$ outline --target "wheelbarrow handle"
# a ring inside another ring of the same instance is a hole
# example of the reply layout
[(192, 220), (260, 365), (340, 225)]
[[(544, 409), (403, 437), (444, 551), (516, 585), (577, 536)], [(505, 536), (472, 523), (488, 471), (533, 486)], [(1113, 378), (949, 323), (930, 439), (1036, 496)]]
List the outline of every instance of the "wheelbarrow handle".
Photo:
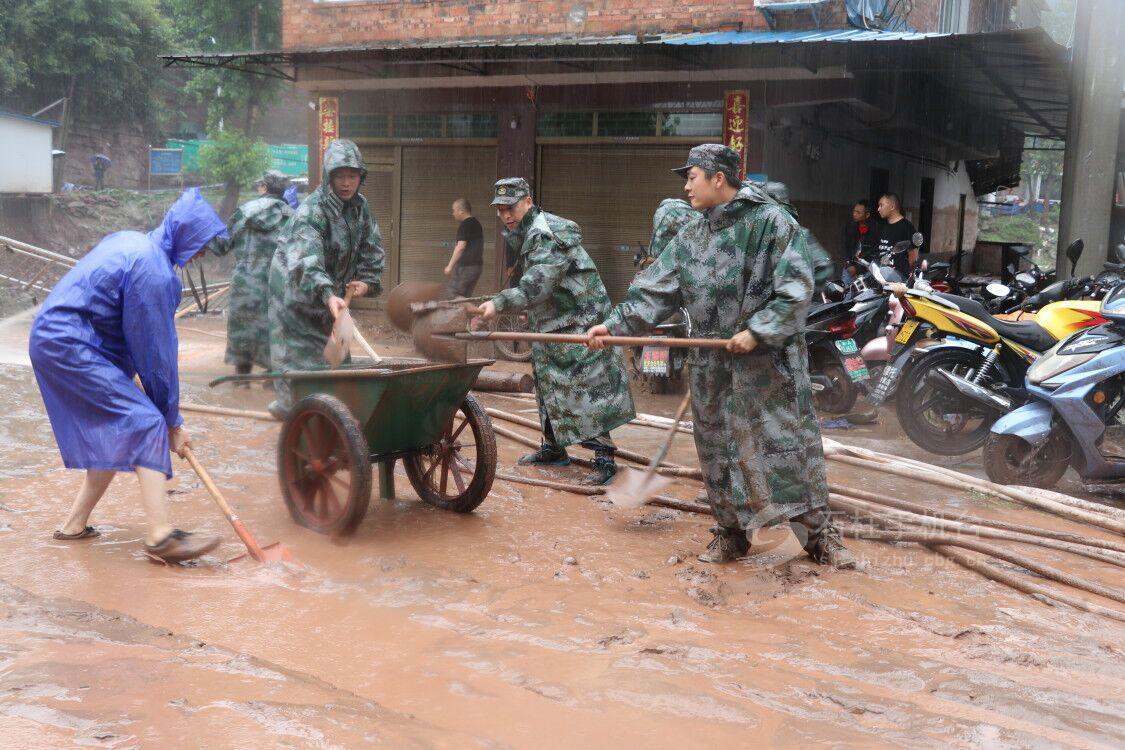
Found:
[[(611, 346), (633, 347), (638, 346), (657, 346), (671, 348), (689, 348), (726, 349), (730, 339), (615, 336), (598, 337), (600, 341)], [(545, 343), (587, 344), (588, 336), (581, 334), (546, 334), (526, 332), (499, 332), (475, 331), (471, 332), (452, 334), (455, 338), (467, 340), (495, 340)]]

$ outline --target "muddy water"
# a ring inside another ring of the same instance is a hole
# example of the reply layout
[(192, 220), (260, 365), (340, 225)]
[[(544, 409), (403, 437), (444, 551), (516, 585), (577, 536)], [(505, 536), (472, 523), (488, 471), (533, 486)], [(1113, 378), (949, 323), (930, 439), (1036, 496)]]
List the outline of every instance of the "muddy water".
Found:
[[(280, 500), (274, 466), (275, 424), (187, 415), (200, 456), (258, 537), (284, 541), (305, 568), (222, 563), (240, 549), (194, 477), (181, 471), (172, 483), (171, 510), (178, 525), (222, 532), (226, 541), (215, 556), (190, 569), (153, 566), (138, 552), (144, 526), (132, 477), (118, 477), (93, 519), (104, 534), (94, 542), (63, 544), (50, 539), (81, 479), (61, 466), (29, 372), (11, 364), (0, 369), (5, 419), (0, 421), (0, 607), (5, 615), (0, 678), (0, 727), (23, 746), (104, 745), (108, 747), (226, 745), (357, 747), (370, 744), (511, 747), (694, 747), (721, 741), (795, 747), (818, 741), (838, 746), (1113, 747), (1125, 743), (1125, 685), (1119, 624), (1028, 599), (914, 548), (855, 543), (868, 568), (863, 573), (831, 572), (805, 561), (792, 538), (734, 565), (714, 569), (693, 561), (709, 538), (707, 517), (655, 509), (621, 511), (584, 497), (500, 483), (476, 513), (462, 517), (419, 504), (401, 475), (398, 501), (377, 501), (354, 537), (338, 543), (293, 525)], [(205, 380), (224, 371), (218, 339), (183, 335), (185, 399), (259, 409), (270, 399), (266, 390), (206, 392)], [(901, 479), (844, 470), (832, 478), (922, 502), (1074, 530), (1070, 523), (921, 487)], [(1037, 551), (1028, 553), (1074, 572), (1123, 585), (1098, 564)], [(662, 435), (632, 427), (615, 435), (623, 445), (651, 454)], [(521, 450), (502, 440), (500, 463), (510, 470)], [(573, 481), (582, 471), (570, 466), (537, 475)], [(693, 462), (689, 437), (674, 448), (673, 461)], [(644, 405), (648, 411), (671, 412), (674, 397)], [(690, 500), (699, 486), (683, 482), (674, 493)], [(495, 407), (518, 412), (519, 404), (495, 398)], [(221, 322), (194, 320), (191, 326), (219, 330)]]

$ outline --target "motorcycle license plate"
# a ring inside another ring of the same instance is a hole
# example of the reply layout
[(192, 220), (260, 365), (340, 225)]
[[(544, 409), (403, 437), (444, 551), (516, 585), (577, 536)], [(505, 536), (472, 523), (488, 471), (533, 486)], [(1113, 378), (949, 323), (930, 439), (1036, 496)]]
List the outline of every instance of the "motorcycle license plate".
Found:
[(670, 372), (670, 350), (665, 347), (644, 347), (642, 354), (642, 374), (649, 375), (668, 377)]
[(903, 325), (901, 329), (895, 338), (896, 343), (906, 344), (910, 339), (920, 322), (916, 320), (908, 320)]
[(860, 355), (858, 347), (854, 339), (849, 338), (833, 342), (843, 357), (845, 369), (850, 379), (855, 382), (865, 380), (870, 377), (864, 358)]

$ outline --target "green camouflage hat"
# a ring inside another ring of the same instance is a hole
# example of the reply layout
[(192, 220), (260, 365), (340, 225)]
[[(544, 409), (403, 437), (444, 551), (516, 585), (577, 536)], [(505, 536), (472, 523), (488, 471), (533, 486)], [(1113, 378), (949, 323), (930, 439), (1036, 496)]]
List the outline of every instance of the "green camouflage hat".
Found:
[(531, 195), (531, 188), (524, 178), (514, 177), (499, 180), (495, 183), (493, 200), (490, 205), (514, 205), (522, 199)]
[(685, 179), (689, 170), (694, 166), (709, 172), (721, 172), (726, 175), (730, 184), (737, 189), (742, 183), (739, 177), (741, 165), (741, 157), (735, 150), (725, 145), (712, 143), (700, 145), (691, 149), (685, 166), (671, 170)]

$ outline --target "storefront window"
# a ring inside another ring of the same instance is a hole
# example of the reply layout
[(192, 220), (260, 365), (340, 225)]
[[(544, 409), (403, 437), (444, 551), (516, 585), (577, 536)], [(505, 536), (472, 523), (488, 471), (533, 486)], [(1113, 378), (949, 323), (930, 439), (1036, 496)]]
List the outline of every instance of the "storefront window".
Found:
[(656, 129), (657, 117), (656, 113), (640, 112), (603, 112), (598, 115), (597, 135), (604, 137), (650, 137), (656, 135)]
[(441, 115), (421, 115), (399, 114), (394, 116), (394, 138), (438, 138), (443, 137), (443, 119)]
[(339, 126), (342, 135), (349, 138), (360, 137), (387, 137), (389, 133), (389, 116), (385, 114), (340, 114), (339, 119)]
[(709, 112), (705, 113), (667, 113), (663, 116), (660, 136), (699, 137), (721, 137), (723, 130), (722, 114), (718, 112)]
[(593, 135), (594, 123), (594, 112), (543, 112), (538, 115), (537, 126), (538, 135), (545, 137), (589, 137)]
[(451, 114), (446, 117), (446, 136), (453, 138), (494, 138), (497, 134), (497, 118), (495, 114)]

